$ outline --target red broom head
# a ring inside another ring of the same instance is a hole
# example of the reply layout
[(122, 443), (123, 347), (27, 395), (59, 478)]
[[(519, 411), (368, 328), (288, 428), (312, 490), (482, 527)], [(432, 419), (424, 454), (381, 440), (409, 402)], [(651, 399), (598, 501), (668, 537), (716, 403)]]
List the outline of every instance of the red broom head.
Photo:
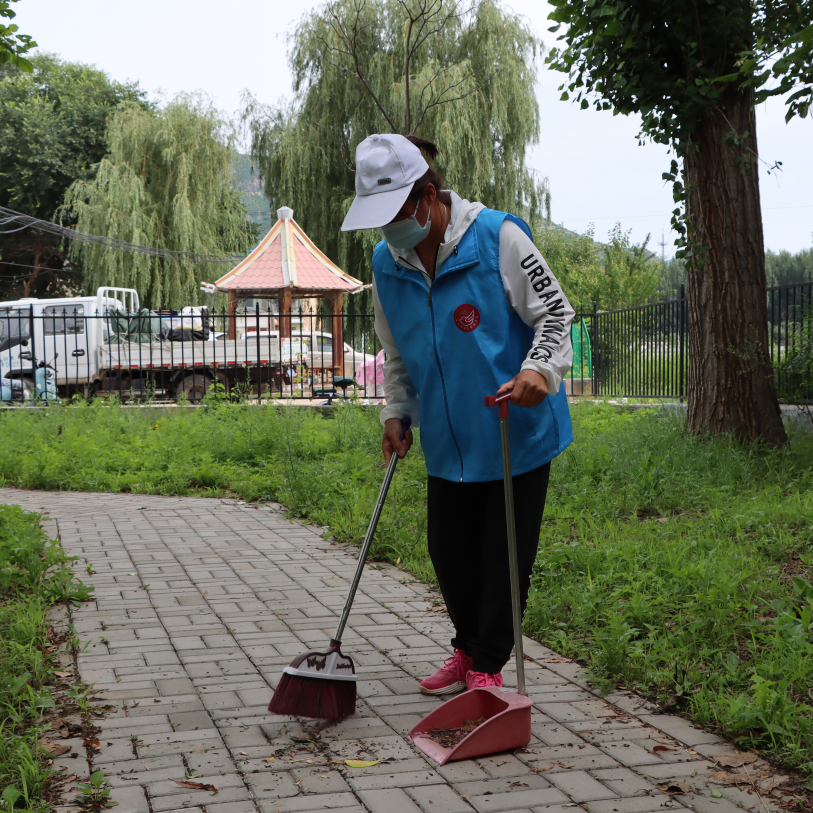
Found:
[(270, 702), (268, 709), (272, 714), (332, 720), (342, 719), (354, 713), (356, 702), (356, 681), (347, 681), (311, 678), (283, 673)]

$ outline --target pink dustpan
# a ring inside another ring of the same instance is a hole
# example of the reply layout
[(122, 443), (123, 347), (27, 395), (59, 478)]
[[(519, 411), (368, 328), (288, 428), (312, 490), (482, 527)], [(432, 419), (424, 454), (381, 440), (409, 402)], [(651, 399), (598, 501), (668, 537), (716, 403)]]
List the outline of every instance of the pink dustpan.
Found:
[[(470, 690), (444, 703), (429, 714), (410, 731), (408, 736), (421, 750), (440, 765), (453, 760), (468, 759), (527, 746), (531, 739), (531, 710), (534, 702), (527, 696), (505, 691), (497, 686)], [(457, 728), (469, 720), (479, 720), (482, 716), (485, 720), (452, 748), (445, 747), (427, 736), (427, 732)]]

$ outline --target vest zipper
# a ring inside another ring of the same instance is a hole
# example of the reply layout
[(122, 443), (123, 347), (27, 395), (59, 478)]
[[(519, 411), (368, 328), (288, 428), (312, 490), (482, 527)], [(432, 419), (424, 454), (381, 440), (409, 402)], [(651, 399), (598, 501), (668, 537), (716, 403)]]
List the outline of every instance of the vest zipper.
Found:
[[(437, 347), (436, 331), (433, 306), (430, 287), (428, 290), (428, 306), (429, 306), (433, 338), (433, 349), (440, 376), (442, 387), (444, 400), (444, 404), (451, 436), (459, 457), (461, 474), (459, 482), (463, 483), (463, 460), (461, 452), (454, 433), (449, 408), (448, 397), (442, 370), (439, 353)], [(435, 259), (437, 260), (437, 251)], [(437, 276), (437, 267), (435, 271)]]

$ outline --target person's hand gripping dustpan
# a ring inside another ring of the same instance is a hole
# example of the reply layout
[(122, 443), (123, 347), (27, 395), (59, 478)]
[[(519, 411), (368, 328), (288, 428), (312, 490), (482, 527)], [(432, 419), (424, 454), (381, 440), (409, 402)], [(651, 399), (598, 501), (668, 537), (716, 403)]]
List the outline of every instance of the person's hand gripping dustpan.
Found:
[[(498, 687), (475, 688), (443, 703), (412, 728), (408, 736), (420, 749), (440, 765), (449, 761), (473, 758), (527, 746), (531, 739), (531, 712), (533, 703), (525, 691), (521, 609), (508, 423), (510, 393), (500, 397), (490, 396), (485, 397), (485, 407), (498, 406), (501, 432), (508, 546), (517, 679), (517, 694)], [(433, 732), (455, 730), (484, 718), (482, 722), (452, 747), (445, 747), (426, 734)]]

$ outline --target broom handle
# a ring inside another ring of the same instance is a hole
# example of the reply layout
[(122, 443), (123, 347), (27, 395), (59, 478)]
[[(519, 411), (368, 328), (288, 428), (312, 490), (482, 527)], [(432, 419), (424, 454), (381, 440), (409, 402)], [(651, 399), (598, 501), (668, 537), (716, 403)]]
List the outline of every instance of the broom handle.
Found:
[[(350, 590), (346, 599), (336, 631), (332, 640), (340, 643), (362, 575), (364, 566), (397, 464), (398, 456), (393, 450), (371, 519), (364, 542), (361, 548)], [(403, 441), (411, 424), (411, 418), (403, 418), (402, 425), (401, 441)]]
[(510, 577), (511, 597), (518, 694), (526, 695), (524, 668), (524, 655), (522, 639), (522, 622), (515, 518), (508, 418), (509, 412), (508, 408), (511, 392), (498, 398), (491, 396), (485, 398), (485, 406), (499, 406), (499, 412), (504, 478), (504, 488)]

